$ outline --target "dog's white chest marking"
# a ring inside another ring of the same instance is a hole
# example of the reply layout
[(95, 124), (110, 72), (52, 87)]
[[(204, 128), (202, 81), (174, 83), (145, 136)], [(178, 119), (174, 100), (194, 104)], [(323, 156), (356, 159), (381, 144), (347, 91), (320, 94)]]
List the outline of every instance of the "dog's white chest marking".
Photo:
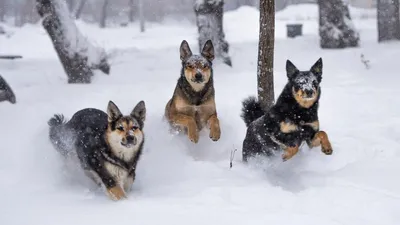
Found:
[(107, 170), (110, 174), (116, 181), (116, 182), (122, 186), (127, 182), (128, 174), (128, 172), (124, 169), (111, 163), (107, 162), (106, 161), (105, 166)]

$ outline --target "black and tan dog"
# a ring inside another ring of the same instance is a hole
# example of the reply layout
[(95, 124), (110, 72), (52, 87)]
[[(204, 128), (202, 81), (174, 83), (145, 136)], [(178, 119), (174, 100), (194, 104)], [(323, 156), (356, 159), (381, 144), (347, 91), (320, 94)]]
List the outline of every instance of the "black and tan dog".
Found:
[(272, 156), (278, 150), (283, 150), (283, 160), (288, 160), (297, 153), (302, 142), (306, 141), (309, 147), (314, 147), (321, 146), (322, 152), (328, 155), (332, 154), (332, 148), (329, 140), (327, 134), (319, 129), (318, 110), (318, 106), (321, 93), (320, 83), (322, 79), (322, 59), (320, 58), (311, 68), (309, 71), (300, 71), (287, 59), (286, 66), (288, 81), (282, 92), (275, 103), (267, 113), (264, 113), (260, 105), (253, 96), (243, 101), (242, 117), (247, 127), (247, 133), (243, 145), (243, 161), (247, 161), (249, 157), (260, 155)]
[(141, 155), (144, 142), (144, 135), (143, 130), (146, 110), (144, 101), (140, 101), (129, 115), (124, 116), (113, 102), (109, 101), (107, 113), (97, 109), (89, 108), (83, 109), (75, 113), (69, 122), (65, 121), (63, 115), (56, 115), (48, 121), (50, 127), (49, 134), (50, 140), (56, 149), (64, 156), (73, 155), (77, 157), (86, 175), (93, 179), (96, 183), (106, 189), (106, 192), (111, 199), (115, 200), (119, 200), (126, 197), (126, 193), (130, 190), (135, 178), (137, 164)]
[(219, 120), (217, 116), (215, 100), (215, 92), (213, 82), (213, 75), (212, 62), (214, 58), (214, 48), (212, 43), (209, 39), (205, 44), (200, 55), (193, 55), (187, 42), (185, 40), (181, 42), (180, 51), (180, 58), (182, 62), (181, 76), (178, 80), (173, 96), (166, 105), (165, 110), (165, 117), (169, 122), (172, 128), (180, 132), (186, 133), (192, 142), (197, 143), (199, 139), (199, 133), (206, 125), (210, 130), (210, 138), (214, 141), (220, 140), (220, 131)]

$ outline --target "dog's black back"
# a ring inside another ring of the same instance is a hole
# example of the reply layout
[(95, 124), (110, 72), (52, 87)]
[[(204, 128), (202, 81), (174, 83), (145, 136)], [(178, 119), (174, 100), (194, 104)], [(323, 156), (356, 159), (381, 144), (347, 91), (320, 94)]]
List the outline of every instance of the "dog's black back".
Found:
[[(243, 107), (241, 116), (248, 128), (243, 144), (243, 148), (242, 152), (244, 161), (253, 156), (260, 155), (272, 156), (276, 150), (280, 150), (284, 147), (292, 147), (300, 145), (304, 141), (309, 142), (320, 127), (311, 126), (313, 123), (318, 124), (318, 112), (319, 100), (321, 92), (320, 84), (322, 76), (322, 59), (320, 59), (313, 66), (310, 71), (300, 71), (288, 60), (287, 65), (288, 82), (274, 105), (265, 113), (255, 97), (251, 97), (243, 101)], [(308, 97), (313, 100), (307, 101)]]
[(108, 117), (106, 113), (100, 110), (92, 108), (87, 108), (79, 111), (75, 113), (71, 119), (67, 122), (62, 115), (56, 115), (50, 119), (48, 123), (50, 127), (50, 134), (49, 132), (50, 139), (53, 145), (61, 154), (65, 156), (71, 154), (74, 148), (85, 142), (86, 137), (92, 137), (92, 139), (100, 143), (93, 143), (93, 141), (89, 142), (93, 147), (99, 145), (104, 145), (104, 137), (108, 124), (107, 119)]

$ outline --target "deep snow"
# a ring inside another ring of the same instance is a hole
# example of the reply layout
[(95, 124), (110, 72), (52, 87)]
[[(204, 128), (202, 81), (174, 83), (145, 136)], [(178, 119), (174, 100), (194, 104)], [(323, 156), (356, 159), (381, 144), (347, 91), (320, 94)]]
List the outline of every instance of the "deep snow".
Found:
[[(245, 166), (241, 164), (241, 144), (245, 134), (245, 125), (239, 116), (242, 98), (256, 94), (256, 73), (258, 26), (258, 12), (247, 6), (225, 15), (226, 38), (230, 44), (233, 68), (216, 62), (215, 69), (216, 102), (222, 130), (220, 142), (212, 142), (205, 131), (196, 146), (183, 137), (170, 135), (162, 119), (165, 104), (171, 96), (179, 74), (180, 65), (178, 49), (182, 39), (187, 39), (193, 51), (197, 52), (196, 27), (185, 23), (150, 24), (145, 33), (139, 33), (139, 26), (135, 24), (127, 28), (113, 28), (101, 30), (96, 27), (79, 22), (78, 26), (91, 40), (106, 48), (113, 58), (110, 76), (98, 72), (90, 85), (67, 85), (66, 77), (45, 31), (39, 26), (26, 26), (21, 29), (9, 28), (13, 33), (12, 39), (0, 36), (0, 53), (21, 53), (25, 58), (13, 61), (0, 60), (0, 73), (14, 89), (18, 104), (0, 103), (1, 144), (0, 171), (0, 224), (9, 225), (35, 224), (39, 225), (118, 224), (286, 224), (398, 225), (400, 221), (400, 183), (397, 173), (400, 169), (399, 136), (400, 132), (398, 76), (399, 43), (376, 44), (376, 20), (355, 20), (355, 26), (360, 30), (361, 47), (342, 50), (321, 50), (319, 46), (317, 20), (304, 20), (304, 36), (294, 39), (285, 39), (285, 20), (276, 20), (275, 95), (279, 94), (286, 81), (284, 66), (288, 57), (299, 69), (307, 69), (321, 56), (324, 62), (320, 116), (321, 127), (330, 137), (334, 150), (333, 156), (324, 156), (318, 147), (310, 150), (306, 147), (290, 161), (283, 163), (276, 160)], [(127, 200), (113, 203), (100, 191), (90, 191), (93, 187), (78, 171), (66, 170), (47, 138), (48, 133), (47, 120), (55, 113), (62, 113), (69, 118), (78, 110), (85, 107), (105, 109), (109, 100), (113, 100), (124, 113), (129, 113), (139, 100), (145, 100), (148, 114), (145, 126), (146, 140), (145, 151), (138, 167), (137, 181)], [(293, 11), (291, 21), (306, 10), (315, 15), (316, 7)], [(229, 155), (233, 148), (237, 148), (233, 168), (229, 170)], [(369, 60), (371, 68), (367, 70), (359, 58), (362, 53)]]

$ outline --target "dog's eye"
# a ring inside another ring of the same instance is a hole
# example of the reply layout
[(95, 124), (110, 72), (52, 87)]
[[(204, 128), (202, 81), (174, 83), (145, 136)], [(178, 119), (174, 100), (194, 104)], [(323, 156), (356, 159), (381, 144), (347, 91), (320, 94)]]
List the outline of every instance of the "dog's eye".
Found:
[(117, 129), (121, 131), (124, 131), (124, 127), (123, 126), (119, 126)]
[(140, 127), (135, 126), (134, 127), (133, 125), (132, 130), (136, 130)]

